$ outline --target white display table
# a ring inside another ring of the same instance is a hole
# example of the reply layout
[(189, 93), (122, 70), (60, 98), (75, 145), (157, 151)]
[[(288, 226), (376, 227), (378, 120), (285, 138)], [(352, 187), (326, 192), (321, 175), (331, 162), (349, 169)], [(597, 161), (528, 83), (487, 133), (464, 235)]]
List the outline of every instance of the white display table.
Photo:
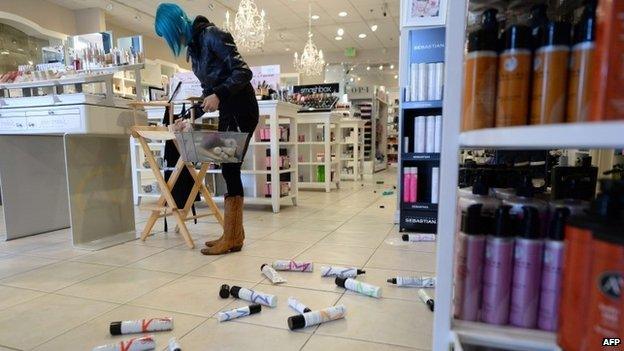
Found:
[[(342, 118), (340, 124), (340, 141), (343, 153), (340, 160), (341, 164), (341, 180), (352, 180), (357, 181), (363, 179), (364, 155), (364, 128), (366, 121), (358, 118)], [(344, 172), (345, 167), (347, 169), (353, 169), (351, 173)], [(348, 153), (348, 157), (342, 157)], [(348, 132), (350, 135), (346, 136)]]

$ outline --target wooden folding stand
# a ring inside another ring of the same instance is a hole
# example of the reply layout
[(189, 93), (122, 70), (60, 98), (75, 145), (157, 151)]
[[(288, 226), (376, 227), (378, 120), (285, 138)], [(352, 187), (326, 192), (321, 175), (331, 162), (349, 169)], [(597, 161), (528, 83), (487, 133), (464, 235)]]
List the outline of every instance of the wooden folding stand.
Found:
[[(141, 240), (145, 241), (150, 234), (154, 225), (159, 218), (173, 216), (179, 230), (189, 248), (194, 248), (194, 242), (184, 222), (208, 216), (214, 216), (223, 228), (224, 219), (222, 214), (213, 200), (211, 195), (204, 183), (204, 179), (208, 170), (209, 163), (202, 163), (198, 172), (192, 162), (186, 162), (180, 157), (168, 181), (165, 180), (153, 152), (149, 147), (147, 139), (162, 140), (171, 140), (180, 151), (179, 145), (173, 133), (168, 131), (167, 127), (147, 126), (134, 126), (132, 130), (132, 135), (141, 144), (146, 158), (160, 188), (161, 194), (156, 204), (152, 206), (142, 206), (142, 209), (153, 211), (141, 235)], [(194, 184), (183, 209), (178, 209), (171, 192), (184, 168), (189, 171), (194, 180)], [(197, 194), (201, 194), (211, 213), (188, 216)]]

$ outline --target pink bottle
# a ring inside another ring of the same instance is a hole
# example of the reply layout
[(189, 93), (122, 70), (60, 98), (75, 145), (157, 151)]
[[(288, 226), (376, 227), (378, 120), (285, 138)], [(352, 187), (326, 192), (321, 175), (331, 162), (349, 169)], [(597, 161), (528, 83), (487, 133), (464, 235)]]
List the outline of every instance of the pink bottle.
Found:
[(410, 184), (409, 188), (410, 190), (410, 194), (409, 198), (411, 203), (416, 203), (417, 201), (417, 194), (418, 174), (418, 168), (416, 167), (412, 167), (411, 170)]
[(411, 176), (410, 167), (405, 167), (403, 171), (403, 202), (406, 203), (410, 203), (410, 195), (411, 191), (410, 186), (411, 182), (410, 181)]

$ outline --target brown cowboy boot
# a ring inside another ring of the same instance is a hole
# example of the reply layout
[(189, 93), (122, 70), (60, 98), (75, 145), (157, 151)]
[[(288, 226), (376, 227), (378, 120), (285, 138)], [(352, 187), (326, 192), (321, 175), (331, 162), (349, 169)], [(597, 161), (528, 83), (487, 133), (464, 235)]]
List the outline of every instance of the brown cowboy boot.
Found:
[(230, 252), (236, 252), (241, 250), (244, 242), (243, 219), (243, 196), (233, 196), (227, 198), (225, 210), (225, 224), (223, 237), (212, 246), (201, 250), (201, 253), (205, 255), (218, 255)]
[[(224, 199), (225, 214), (226, 218), (228, 216), (227, 212), (232, 211), (233, 197), (231, 197), (226, 195)], [(206, 241), (205, 244), (207, 247), (211, 247), (217, 244), (221, 241), (223, 240), (224, 235), (222, 234), (220, 238), (214, 240)], [(244, 232), (244, 228), (243, 231), (243, 240), (245, 237)]]

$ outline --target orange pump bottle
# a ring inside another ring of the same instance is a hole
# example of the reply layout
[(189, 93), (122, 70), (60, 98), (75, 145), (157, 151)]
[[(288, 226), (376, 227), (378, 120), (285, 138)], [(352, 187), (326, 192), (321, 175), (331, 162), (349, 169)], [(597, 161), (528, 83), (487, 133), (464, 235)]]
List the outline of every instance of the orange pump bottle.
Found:
[(593, 69), (595, 45), (596, 13), (596, 1), (588, 1), (579, 22), (574, 27), (573, 45), (571, 49), (567, 98), (566, 122), (585, 122), (589, 120), (591, 78), (594, 73)]

